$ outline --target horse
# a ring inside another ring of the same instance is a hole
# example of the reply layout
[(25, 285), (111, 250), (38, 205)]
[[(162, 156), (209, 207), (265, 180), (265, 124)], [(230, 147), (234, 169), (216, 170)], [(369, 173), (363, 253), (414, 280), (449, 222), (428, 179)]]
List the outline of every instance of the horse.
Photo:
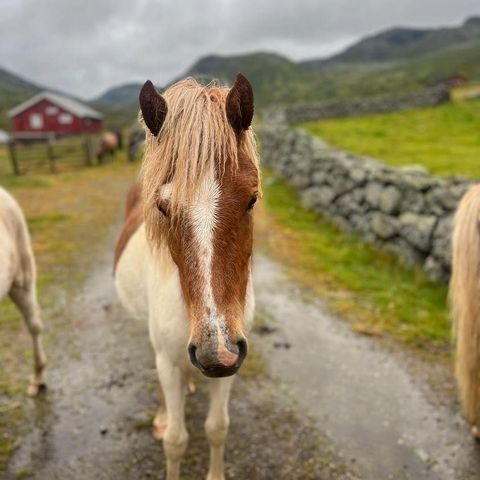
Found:
[(121, 137), (118, 132), (105, 132), (100, 139), (96, 154), (99, 162), (102, 162), (106, 155), (114, 156), (115, 152), (120, 148)]
[(212, 84), (204, 86), (189, 78), (176, 83), (161, 95), (149, 80), (144, 84), (139, 95), (140, 110), (139, 119), (145, 130), (145, 151), (138, 184), (133, 187), (127, 198), (125, 222), (116, 246), (114, 273), (116, 289), (122, 304), (137, 319), (147, 320), (164, 402), (159, 408), (153, 423), (154, 437), (163, 439), (168, 480), (178, 480), (181, 460), (186, 450), (188, 438), (185, 422), (185, 397), (190, 373), (198, 369), (207, 379), (210, 392), (210, 404), (204, 429), (211, 449), (207, 480), (224, 480), (224, 446), (229, 424), (228, 403), (233, 380), (247, 354), (247, 335), (253, 320), (254, 306), (252, 274), (253, 207), (260, 194), (260, 176), (255, 143), (251, 125), (254, 107), (252, 86), (243, 75), (238, 74), (231, 89)]
[(35, 396), (45, 388), (44, 371), (46, 360), (41, 336), (43, 328), (41, 313), (37, 298), (36, 287), (36, 267), (30, 237), (25, 219), (20, 207), (13, 197), (5, 190), (0, 187), (0, 300), (9, 295), (21, 312), (33, 341), (34, 367), (34, 373), (27, 390), (28, 395)]
[(480, 185), (473, 185), (468, 190), (460, 202), (454, 218), (454, 225), (452, 237), (452, 272), (449, 288), (449, 298), (453, 320), (456, 346), (455, 371), (461, 405), (465, 417), (471, 426), (472, 434), (480, 440)]

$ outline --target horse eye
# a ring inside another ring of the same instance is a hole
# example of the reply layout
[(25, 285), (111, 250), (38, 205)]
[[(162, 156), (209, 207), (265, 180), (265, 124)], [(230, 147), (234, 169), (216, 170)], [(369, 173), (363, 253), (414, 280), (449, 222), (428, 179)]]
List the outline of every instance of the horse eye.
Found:
[(257, 195), (254, 195), (250, 200), (247, 207), (247, 211), (250, 211), (253, 207), (257, 200)]
[(166, 217), (168, 217), (168, 202), (164, 199), (160, 199), (162, 200), (158, 200), (156, 205), (160, 213)]

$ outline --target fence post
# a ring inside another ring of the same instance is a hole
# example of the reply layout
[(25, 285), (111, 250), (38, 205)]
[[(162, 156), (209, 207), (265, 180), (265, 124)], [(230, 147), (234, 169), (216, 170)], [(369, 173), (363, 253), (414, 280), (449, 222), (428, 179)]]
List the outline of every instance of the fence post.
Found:
[(92, 152), (93, 148), (92, 145), (92, 141), (90, 135), (85, 136), (84, 150), (85, 148), (85, 165), (87, 166), (91, 166), (92, 164)]
[(51, 173), (56, 173), (55, 157), (54, 155), (52, 138), (50, 135), (47, 140), (47, 156), (49, 165), (49, 169)]
[(17, 176), (21, 174), (18, 163), (15, 146), (15, 141), (14, 139), (10, 139), (8, 143), (8, 147), (14, 175), (18, 175)]

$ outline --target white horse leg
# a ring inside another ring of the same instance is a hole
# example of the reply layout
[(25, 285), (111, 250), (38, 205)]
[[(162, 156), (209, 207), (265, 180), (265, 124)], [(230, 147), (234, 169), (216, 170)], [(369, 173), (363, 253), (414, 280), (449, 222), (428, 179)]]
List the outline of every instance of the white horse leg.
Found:
[(167, 423), (167, 414), (165, 401), (165, 397), (163, 393), (162, 387), (160, 384), (160, 391), (159, 395), (158, 406), (153, 422), (153, 435), (158, 441), (163, 439)]
[(208, 415), (205, 424), (206, 435), (210, 445), (210, 465), (207, 480), (224, 480), (224, 447), (229, 425), (228, 403), (234, 376), (229, 377), (210, 380), (210, 405)]
[(36, 396), (41, 389), (45, 387), (44, 376), (44, 370), (46, 363), (46, 357), (43, 346), (41, 334), (43, 330), (43, 323), (41, 317), (41, 311), (37, 301), (36, 290), (34, 282), (27, 286), (13, 286), (9, 292), (12, 299), (21, 311), (33, 342), (34, 368), (34, 374), (27, 391), (30, 396)]
[(186, 449), (188, 441), (188, 435), (185, 424), (185, 385), (183, 380), (184, 376), (180, 368), (163, 355), (157, 354), (156, 359), (156, 364), (159, 377), (165, 399), (165, 403), (167, 416), (166, 427), (163, 437), (163, 444), (167, 462), (167, 480), (178, 480), (180, 471), (180, 463)]

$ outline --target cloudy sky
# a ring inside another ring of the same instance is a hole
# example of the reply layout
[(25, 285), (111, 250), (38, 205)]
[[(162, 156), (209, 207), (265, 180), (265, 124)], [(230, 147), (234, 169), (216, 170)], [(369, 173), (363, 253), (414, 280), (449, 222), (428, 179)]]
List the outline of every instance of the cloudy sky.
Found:
[(275, 51), (296, 59), (325, 56), (335, 52), (361, 37), (395, 25), (420, 26), (454, 25), (463, 21), (467, 16), (480, 13), (480, 0), (202, 0), (0, 0), (0, 65), (38, 83), (64, 90), (85, 98), (94, 97), (111, 86), (150, 78), (160, 85), (181, 74), (200, 56), (211, 53), (229, 54), (259, 50)]

